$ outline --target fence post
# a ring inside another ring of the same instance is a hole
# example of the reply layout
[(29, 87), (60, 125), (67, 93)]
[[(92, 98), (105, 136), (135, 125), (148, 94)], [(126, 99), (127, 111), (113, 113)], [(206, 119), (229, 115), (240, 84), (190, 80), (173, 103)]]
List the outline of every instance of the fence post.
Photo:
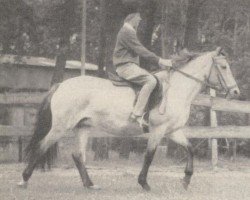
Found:
[(23, 160), (23, 149), (22, 136), (19, 136), (18, 139), (18, 162), (22, 162)]
[(237, 150), (237, 139), (234, 139), (233, 142), (233, 160), (236, 164)]
[[(24, 108), (22, 107), (14, 107), (12, 108), (11, 125), (12, 125), (16, 127), (20, 127), (24, 126)], [(22, 162), (22, 137), (20, 136), (18, 136), (18, 161), (21, 162)]]
[[(211, 146), (212, 152), (212, 166), (214, 170), (216, 170), (218, 162), (218, 152), (217, 139), (212, 139), (211, 143), (212, 147)], [(211, 107), (210, 112), (210, 126), (213, 127), (217, 127), (218, 125), (217, 120), (216, 111), (214, 111)], [(216, 95), (216, 91), (212, 89), (210, 89), (210, 95), (211, 97), (215, 97)]]

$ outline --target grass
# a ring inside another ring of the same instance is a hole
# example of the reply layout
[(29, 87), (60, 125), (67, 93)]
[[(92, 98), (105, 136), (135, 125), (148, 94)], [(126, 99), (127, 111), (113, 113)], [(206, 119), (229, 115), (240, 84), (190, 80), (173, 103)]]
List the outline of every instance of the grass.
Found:
[[(60, 148), (59, 161), (56, 168), (48, 172), (35, 171), (29, 183), (28, 189), (24, 190), (16, 187), (16, 183), (20, 181), (22, 171), (25, 167), (24, 164), (0, 164), (0, 200), (80, 200), (84, 199), (91, 200), (108, 200), (112, 199), (117, 200), (143, 200), (141, 199), (156, 200), (166, 199), (173, 200), (233, 200), (237, 199), (246, 200), (250, 199), (250, 160), (242, 157), (237, 157), (237, 162), (232, 162), (227, 158), (220, 157), (218, 170), (214, 172), (211, 168), (211, 163), (206, 160), (195, 160), (195, 173), (188, 191), (185, 191), (182, 186), (180, 180), (183, 176), (185, 162), (178, 163), (180, 160), (166, 159), (164, 150), (159, 149), (157, 153), (149, 173), (148, 181), (152, 188), (151, 192), (144, 192), (137, 183), (137, 177), (141, 168), (143, 160), (143, 155), (138, 155), (131, 153), (129, 160), (120, 160), (117, 153), (111, 152), (109, 161), (93, 161), (93, 153), (88, 151), (87, 157), (89, 172), (94, 183), (100, 185), (103, 190), (97, 191), (91, 191), (83, 188), (78, 173), (75, 168), (71, 156), (71, 152), (76, 148), (72, 145), (72, 141), (62, 141)], [(16, 152), (15, 148), (11, 148), (11, 151), (4, 153), (6, 158), (11, 158), (12, 151)]]
[(0, 165), (0, 200), (55, 200), (78, 200), (83, 199), (92, 200), (108, 200), (112, 199), (119, 200), (139, 200), (143, 199), (158, 200), (164, 199), (179, 200), (191, 199), (198, 200), (233, 200), (237, 199), (246, 200), (250, 198), (250, 170), (247, 166), (235, 169), (225, 168), (220, 168), (215, 172), (206, 167), (207, 163), (196, 161), (197, 168), (188, 191), (185, 191), (182, 187), (180, 180), (183, 176), (183, 165), (179, 166), (169, 165), (167, 167), (155, 162), (150, 171), (148, 181), (152, 188), (151, 192), (144, 192), (137, 183), (137, 178), (140, 168), (139, 163), (131, 161), (91, 162), (89, 168), (89, 172), (92, 179), (95, 183), (101, 186), (102, 190), (98, 191), (91, 191), (83, 188), (78, 173), (75, 168), (56, 168), (49, 172), (35, 171), (29, 183), (28, 189), (24, 190), (16, 187), (16, 183), (20, 180), (22, 171), (25, 165), (21, 164), (4, 164)]

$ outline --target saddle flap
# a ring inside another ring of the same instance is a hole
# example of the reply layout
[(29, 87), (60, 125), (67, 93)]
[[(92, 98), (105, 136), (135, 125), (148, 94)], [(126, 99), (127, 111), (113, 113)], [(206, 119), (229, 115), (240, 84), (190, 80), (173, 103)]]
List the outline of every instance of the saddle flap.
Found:
[(108, 75), (109, 79), (113, 84), (113, 85), (117, 86), (132, 87), (132, 84), (118, 76), (119, 75), (113, 74), (115, 73), (108, 72)]

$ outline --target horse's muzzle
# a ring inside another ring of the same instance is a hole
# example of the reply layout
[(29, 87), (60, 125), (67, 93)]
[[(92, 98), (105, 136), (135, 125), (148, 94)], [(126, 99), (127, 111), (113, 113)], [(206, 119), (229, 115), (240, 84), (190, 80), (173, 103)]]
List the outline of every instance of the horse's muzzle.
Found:
[(239, 88), (237, 87), (230, 89), (227, 96), (229, 96), (229, 98), (234, 99), (239, 99), (240, 97), (240, 93), (241, 95)]

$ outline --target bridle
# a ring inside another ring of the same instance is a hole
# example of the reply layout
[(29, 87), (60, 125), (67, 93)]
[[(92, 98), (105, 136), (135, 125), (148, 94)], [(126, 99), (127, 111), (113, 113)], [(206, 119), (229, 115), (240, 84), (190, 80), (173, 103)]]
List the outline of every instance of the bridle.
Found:
[[(236, 88), (237, 86), (237, 84), (231, 85), (232, 86), (227, 86), (226, 81), (224, 77), (219, 69), (218, 63), (217, 65), (216, 62), (213, 57), (213, 64), (215, 67), (217, 71), (218, 72), (217, 77), (220, 83), (220, 84), (224, 89), (226, 93), (226, 97), (227, 97), (231, 89)], [(211, 72), (212, 70), (213, 65), (210, 70)], [(210, 73), (209, 76), (210, 78)]]
[[(235, 84), (231, 86), (227, 86), (226, 83), (226, 82), (217, 64), (213, 57), (213, 63), (210, 69), (209, 75), (206, 77), (205, 75), (205, 80), (202, 80), (191, 75), (182, 71), (179, 69), (175, 67), (172, 67), (171, 70), (175, 71), (181, 74), (190, 79), (194, 80), (199, 83), (220, 92), (222, 92), (224, 89), (226, 93), (226, 97), (229, 94), (230, 90), (238, 86)], [(214, 67), (215, 67), (219, 74), (218, 75), (218, 79), (223, 89), (222, 89), (218, 86), (214, 84), (210, 83), (210, 80), (209, 82), (212, 72), (212, 71)]]

